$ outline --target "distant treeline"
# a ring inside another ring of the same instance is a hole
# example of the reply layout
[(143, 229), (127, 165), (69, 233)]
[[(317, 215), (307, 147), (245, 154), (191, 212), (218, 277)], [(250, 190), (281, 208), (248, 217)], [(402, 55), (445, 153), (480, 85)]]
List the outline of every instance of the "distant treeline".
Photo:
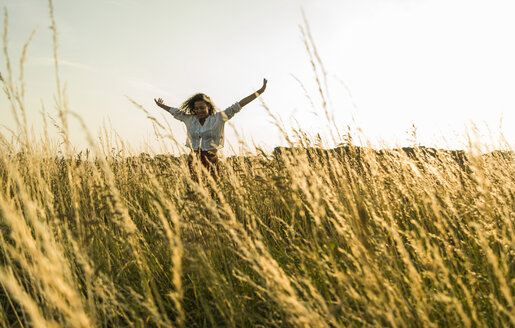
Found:
[[(309, 148), (303, 147), (294, 148), (286, 147), (276, 147), (273, 152), (274, 157), (279, 157), (284, 154), (288, 154), (305, 153), (310, 161), (323, 158), (325, 159), (336, 158), (342, 159), (346, 158), (359, 161), (364, 156), (374, 156), (378, 158), (386, 156), (404, 155), (412, 160), (421, 161), (433, 160), (443, 156), (454, 159), (461, 167), (466, 167), (469, 161), (470, 154), (464, 150), (453, 150), (439, 149), (421, 146), (419, 147), (407, 147), (388, 149), (382, 149), (378, 150), (370, 148), (355, 146), (342, 146), (330, 149), (324, 149), (316, 147)], [(500, 157), (506, 159), (512, 159), (514, 155), (514, 151), (501, 151), (497, 150), (487, 153), (481, 155), (484, 157)]]
[[(427, 161), (434, 160), (440, 157), (452, 158), (463, 168), (467, 166), (469, 161), (470, 153), (464, 150), (450, 150), (427, 147), (422, 146), (418, 147), (407, 147), (387, 149), (375, 149), (366, 147), (352, 146), (340, 146), (335, 148), (327, 149), (316, 147), (283, 147), (279, 146), (274, 148), (273, 152), (270, 154), (260, 151), (258, 155), (234, 155), (225, 157), (225, 161), (232, 162), (238, 160), (249, 160), (259, 158), (273, 160), (279, 160), (284, 156), (292, 156), (303, 155), (307, 156), (309, 162), (324, 161), (329, 161), (335, 159), (343, 160), (345, 159), (360, 162), (364, 156), (372, 156), (379, 158), (386, 156), (402, 156), (417, 161)], [(125, 156), (119, 152), (113, 152), (105, 157), (110, 162), (124, 162), (128, 164), (137, 164), (145, 162), (151, 162), (155, 164), (164, 163), (179, 165), (187, 159), (188, 154), (183, 154), (179, 156), (175, 156), (170, 154), (159, 154), (153, 155), (143, 152), (137, 155)], [(94, 157), (90, 151), (86, 150), (75, 154), (72, 158), (66, 159), (61, 155), (51, 157), (46, 160), (65, 162), (73, 162), (77, 164), (84, 161), (90, 161), (97, 162), (98, 158)], [(495, 150), (490, 152), (481, 154), (483, 158), (493, 157), (505, 159), (513, 159), (515, 153), (512, 151)], [(23, 162), (26, 158), (25, 152), (19, 152), (13, 155), (8, 155), (8, 157), (14, 157)]]

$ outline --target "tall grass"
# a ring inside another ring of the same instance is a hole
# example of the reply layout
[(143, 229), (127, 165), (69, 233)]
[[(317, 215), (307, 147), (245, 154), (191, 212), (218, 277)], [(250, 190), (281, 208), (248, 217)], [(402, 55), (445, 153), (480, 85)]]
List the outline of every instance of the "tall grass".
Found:
[[(223, 177), (216, 182), (201, 166), (198, 181), (190, 176), (184, 157), (136, 155), (125, 149), (120, 154), (104, 151), (111, 148), (109, 139), (100, 144), (90, 137), (91, 152), (73, 153), (66, 142), (67, 151), (59, 155), (48, 140), (38, 141), (25, 132), (16, 142), (0, 134), (0, 323), (4, 326), (69, 327), (116, 326), (243, 327), (247, 326), (294, 327), (387, 326), (396, 327), (515, 326), (515, 257), (515, 163), (512, 151), (480, 153), (476, 144), (460, 157), (453, 153), (416, 147), (412, 152), (359, 148), (351, 144), (331, 151), (310, 147), (315, 141), (300, 137), (293, 149), (223, 160)], [(20, 91), (10, 74), (4, 77), (4, 90), (16, 115), (25, 112)], [(63, 90), (58, 87), (61, 117), (70, 115)], [(61, 119), (62, 135), (67, 139), (66, 119)], [(323, 83), (320, 77), (320, 92), (326, 105)], [(25, 123), (20, 122), (21, 131), (26, 131)]]

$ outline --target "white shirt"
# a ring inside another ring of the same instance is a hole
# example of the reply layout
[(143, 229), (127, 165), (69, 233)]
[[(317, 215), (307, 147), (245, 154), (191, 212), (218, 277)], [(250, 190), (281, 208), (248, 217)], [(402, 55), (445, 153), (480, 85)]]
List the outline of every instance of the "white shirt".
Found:
[(186, 114), (175, 108), (171, 108), (167, 111), (175, 118), (185, 123), (187, 130), (187, 137), (186, 146), (194, 150), (198, 150), (200, 145), (200, 150), (209, 150), (222, 148), (224, 144), (224, 126), (226, 122), (242, 109), (238, 101), (221, 112), (216, 112), (212, 115), (207, 116), (203, 125), (201, 125), (197, 116), (196, 115)]

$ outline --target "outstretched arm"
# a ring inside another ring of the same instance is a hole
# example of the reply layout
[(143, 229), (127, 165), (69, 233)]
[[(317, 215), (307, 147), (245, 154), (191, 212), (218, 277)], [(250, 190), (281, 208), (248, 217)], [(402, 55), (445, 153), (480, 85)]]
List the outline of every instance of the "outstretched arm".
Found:
[(263, 79), (263, 84), (262, 86), (259, 90), (248, 96), (239, 101), (240, 106), (243, 107), (255, 99), (261, 94), (265, 91), (266, 87), (267, 81), (266, 79)]
[(176, 108), (168, 106), (164, 104), (163, 99), (159, 98), (156, 100), (155, 98), (154, 100), (157, 105), (169, 113), (173, 116), (178, 120), (185, 122), (187, 120), (192, 116), (187, 114), (186, 114)]
[(167, 112), (169, 111), (171, 107), (164, 104), (164, 102), (162, 98), (158, 98), (157, 100), (154, 98), (155, 103), (160, 107), (167, 111)]

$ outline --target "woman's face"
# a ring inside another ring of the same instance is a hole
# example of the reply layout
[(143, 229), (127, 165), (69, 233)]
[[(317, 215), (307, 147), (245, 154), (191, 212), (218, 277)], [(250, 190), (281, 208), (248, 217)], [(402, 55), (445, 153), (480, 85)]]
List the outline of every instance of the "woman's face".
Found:
[(208, 116), (209, 114), (209, 108), (206, 102), (205, 102), (201, 100), (194, 102), (193, 113), (199, 118), (204, 118)]

